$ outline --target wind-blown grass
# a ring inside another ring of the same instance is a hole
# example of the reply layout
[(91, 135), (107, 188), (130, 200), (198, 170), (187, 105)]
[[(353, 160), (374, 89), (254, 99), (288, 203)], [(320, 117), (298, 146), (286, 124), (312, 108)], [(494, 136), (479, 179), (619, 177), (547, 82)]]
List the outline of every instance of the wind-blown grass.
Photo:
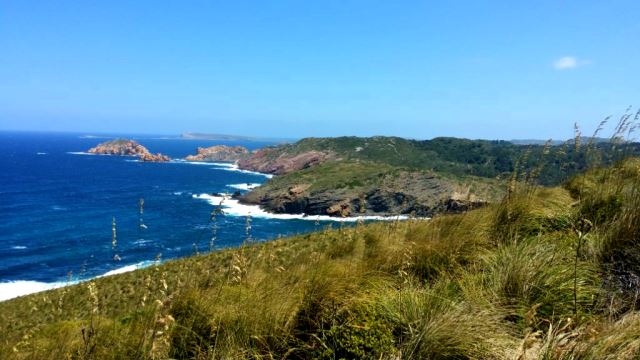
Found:
[[(592, 171), (567, 183), (565, 188), (516, 187), (503, 202), (463, 214), (400, 222), (363, 224), (330, 230), (171, 261), (157, 266), (0, 303), (0, 352), (3, 358), (30, 359), (227, 358), (424, 359), (631, 359), (640, 356), (640, 321), (631, 281), (638, 276), (638, 237), (640, 233), (640, 180), (636, 159), (609, 168)], [(585, 242), (578, 250), (578, 237)]]

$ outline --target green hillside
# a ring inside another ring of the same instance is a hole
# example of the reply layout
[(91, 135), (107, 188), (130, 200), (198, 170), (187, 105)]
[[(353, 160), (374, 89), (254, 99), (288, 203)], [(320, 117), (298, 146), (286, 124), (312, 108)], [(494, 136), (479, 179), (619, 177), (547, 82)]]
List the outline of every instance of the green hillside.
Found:
[(7, 359), (163, 359), (167, 358), (284, 359), (634, 359), (640, 357), (640, 316), (637, 298), (640, 251), (636, 242), (640, 235), (640, 160), (630, 160), (617, 166), (597, 169), (571, 180), (564, 187), (542, 188), (528, 182), (512, 185), (502, 202), (462, 214), (437, 217), (431, 221), (418, 220), (363, 224), (259, 244), (249, 241), (241, 248), (167, 262), (158, 266), (0, 303), (0, 354)]
[(605, 164), (610, 164), (625, 155), (640, 155), (640, 144), (632, 143), (621, 145), (614, 142), (590, 141), (586, 138), (581, 147), (576, 148), (575, 143), (568, 142), (561, 145), (519, 145), (506, 141), (473, 140), (441, 137), (430, 140), (413, 140), (394, 137), (367, 137), (305, 138), (293, 144), (279, 145), (269, 155), (273, 159), (283, 154), (294, 155), (312, 151), (324, 151), (334, 153), (339, 160), (362, 160), (415, 169), (428, 170), (459, 176), (468, 175), (493, 178), (498, 177), (508, 177), (518, 167), (525, 171), (529, 171), (542, 165), (537, 181), (546, 185), (557, 185), (573, 174), (587, 169), (591, 161), (597, 159)]

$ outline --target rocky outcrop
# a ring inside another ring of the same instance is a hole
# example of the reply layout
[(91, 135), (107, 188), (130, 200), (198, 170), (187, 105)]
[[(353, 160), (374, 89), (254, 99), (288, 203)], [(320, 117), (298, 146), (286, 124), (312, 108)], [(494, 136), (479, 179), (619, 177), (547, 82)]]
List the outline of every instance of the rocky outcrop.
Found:
[(105, 142), (104, 142), (88, 150), (89, 153), (96, 154), (110, 155), (127, 156), (134, 156), (139, 157), (141, 161), (158, 162), (163, 162), (171, 160), (168, 156), (159, 153), (155, 154), (150, 153), (148, 149), (135, 141), (126, 139), (117, 139)]
[(143, 154), (139, 157), (141, 161), (148, 162), (166, 162), (171, 160), (171, 158), (167, 156), (160, 153), (153, 154), (149, 152)]
[(280, 153), (277, 148), (266, 148), (255, 151), (249, 157), (238, 160), (238, 165), (240, 169), (254, 171), (264, 173), (279, 175), (290, 173), (294, 171), (300, 170), (323, 163), (331, 159), (335, 158), (335, 154), (329, 152), (317, 151), (313, 150), (297, 154)]
[(309, 184), (299, 184), (291, 185), (284, 189), (268, 184), (240, 196), (240, 200), (246, 203), (257, 204), (269, 211), (277, 213), (304, 213), (310, 215), (326, 215), (340, 217), (364, 215), (379, 215), (390, 216), (403, 214), (421, 217), (431, 217), (437, 214), (463, 212), (486, 205), (488, 201), (460, 189), (450, 181), (426, 173), (401, 172), (384, 179), (378, 184), (354, 188), (328, 189), (315, 189)]
[(206, 148), (198, 147), (196, 155), (189, 155), (184, 159), (188, 161), (223, 162), (235, 162), (241, 159), (243, 159), (249, 156), (249, 150), (241, 146), (236, 146), (234, 147), (222, 145), (219, 145)]

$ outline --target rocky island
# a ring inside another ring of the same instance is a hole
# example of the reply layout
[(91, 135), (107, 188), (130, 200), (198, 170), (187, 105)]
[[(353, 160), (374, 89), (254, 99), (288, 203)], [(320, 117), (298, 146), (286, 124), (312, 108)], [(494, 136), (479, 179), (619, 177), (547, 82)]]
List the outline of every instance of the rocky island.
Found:
[(88, 150), (88, 153), (95, 154), (127, 156), (134, 156), (145, 162), (162, 162), (171, 161), (170, 157), (159, 153), (153, 154), (147, 148), (133, 140), (125, 139), (116, 139), (101, 143), (94, 147)]
[(234, 146), (219, 145), (215, 146), (205, 148), (198, 147), (196, 155), (190, 155), (184, 158), (189, 161), (220, 162), (236, 162), (249, 156), (250, 152), (247, 148), (240, 146)]

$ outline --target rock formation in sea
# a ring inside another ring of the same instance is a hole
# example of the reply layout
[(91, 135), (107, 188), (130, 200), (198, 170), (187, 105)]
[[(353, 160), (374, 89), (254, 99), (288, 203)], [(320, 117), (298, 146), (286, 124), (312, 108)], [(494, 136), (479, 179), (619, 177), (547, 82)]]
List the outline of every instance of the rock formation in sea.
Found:
[(171, 158), (163, 154), (159, 153), (153, 154), (149, 152), (142, 154), (139, 157), (141, 161), (148, 162), (166, 162), (171, 160)]
[(97, 154), (127, 156), (134, 156), (139, 157), (141, 161), (150, 162), (165, 162), (171, 159), (167, 156), (159, 153), (153, 154), (145, 147), (135, 141), (127, 139), (116, 139), (101, 143), (87, 151), (90, 153)]
[(216, 146), (208, 147), (206, 148), (198, 147), (196, 155), (190, 155), (185, 158), (185, 160), (190, 161), (221, 162), (235, 162), (241, 159), (248, 157), (250, 153), (247, 148), (240, 146), (234, 146), (218, 145)]

